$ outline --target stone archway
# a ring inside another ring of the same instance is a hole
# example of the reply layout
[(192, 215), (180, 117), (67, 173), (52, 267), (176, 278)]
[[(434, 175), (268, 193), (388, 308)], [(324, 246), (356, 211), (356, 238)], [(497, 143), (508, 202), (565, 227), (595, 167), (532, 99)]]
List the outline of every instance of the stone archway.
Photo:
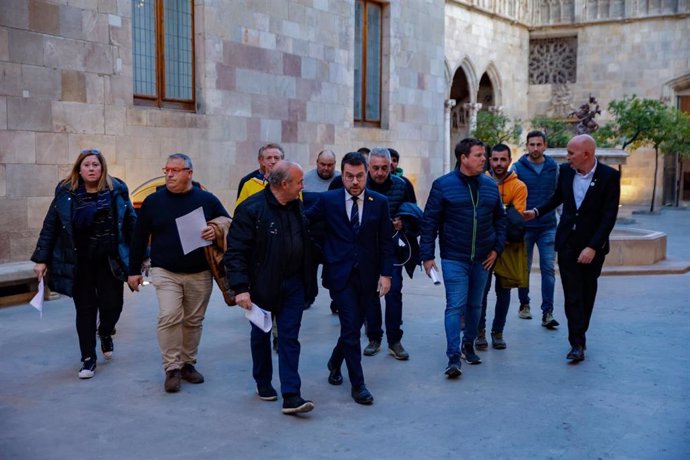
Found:
[(450, 104), (450, 145), (452, 150), (459, 140), (468, 135), (475, 120), (476, 112), (476, 108), (477, 80), (473, 65), (466, 57), (456, 69), (452, 78), (449, 97), (450, 101), (455, 101)]
[(498, 71), (493, 63), (490, 63), (481, 78), (478, 92), (483, 94), (483, 90), (488, 92), (489, 86), (491, 89), (491, 98), (489, 99), (488, 94), (483, 96), (485, 100), (482, 100), (482, 94), (477, 94), (477, 102), (483, 104), (482, 109), (500, 112), (502, 111), (502, 83)]
[(494, 89), (492, 82), (487, 73), (484, 73), (480, 79), (478, 91), (477, 96), (477, 102), (482, 105), (482, 110), (489, 110), (490, 108), (495, 106), (495, 102)]

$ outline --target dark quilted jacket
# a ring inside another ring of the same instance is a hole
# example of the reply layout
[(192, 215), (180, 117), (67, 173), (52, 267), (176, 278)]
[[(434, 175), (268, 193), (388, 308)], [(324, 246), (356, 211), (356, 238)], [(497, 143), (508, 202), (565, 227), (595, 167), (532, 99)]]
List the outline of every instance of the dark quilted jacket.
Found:
[[(558, 164), (551, 158), (545, 155), (545, 160), (543, 168), (538, 174), (533, 165), (528, 159), (528, 154), (524, 154), (511, 168), (516, 172), (519, 179), (527, 186), (528, 192), (526, 209), (530, 210), (542, 205), (547, 202), (555, 190), (558, 176)], [(556, 227), (556, 216), (554, 210), (525, 223), (525, 228), (533, 228)]]
[(421, 231), (420, 254), (423, 261), (435, 258), (435, 238), (439, 236), (441, 258), (464, 262), (483, 261), (492, 249), (499, 254), (503, 251), (505, 240), (505, 211), (495, 182), (489, 177), (479, 174), (478, 198), (474, 206), (470, 190), (464, 176), (456, 169), (434, 181), (425, 208)]
[[(72, 213), (74, 198), (74, 193), (69, 189), (69, 185), (59, 184), (56, 189), (54, 198), (45, 217), (36, 248), (31, 258), (35, 263), (46, 263), (48, 267), (48, 285), (54, 291), (71, 297), (76, 273), (78, 256), (73, 236)], [(117, 178), (113, 178), (113, 185), (112, 198), (117, 225), (118, 251), (116, 261), (122, 272), (118, 277), (126, 275), (126, 268), (129, 263), (129, 246), (136, 221), (136, 214), (132, 206), (126, 184)]]

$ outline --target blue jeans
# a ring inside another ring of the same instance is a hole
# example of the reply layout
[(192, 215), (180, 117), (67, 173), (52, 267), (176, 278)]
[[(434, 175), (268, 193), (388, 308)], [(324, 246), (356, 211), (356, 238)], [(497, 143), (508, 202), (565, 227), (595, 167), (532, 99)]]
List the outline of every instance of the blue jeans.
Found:
[[(528, 263), (528, 271), (531, 272), (533, 257), (534, 244), (536, 243), (539, 253), (539, 257), (541, 277), (541, 295), (542, 299), (541, 308), (543, 313), (549, 313), (553, 311), (555, 280), (555, 243), (556, 227), (548, 228), (527, 229), (525, 235), (525, 242), (527, 251)], [(518, 292), (520, 304), (522, 305), (530, 303), (529, 288), (519, 288)]]
[[(491, 332), (503, 332), (509, 308), (510, 300), (510, 288), (501, 288), (498, 276), (496, 276), (495, 286), (496, 300), (494, 318), (492, 325)], [(478, 328), (478, 330), (486, 329), (487, 298), (491, 287), (491, 272), (487, 280), (486, 285), (482, 301), (480, 318)]]
[(446, 293), (445, 328), (447, 343), (447, 349), (446, 353), (449, 359), (460, 354), (461, 315), (464, 316), (464, 326), (462, 342), (472, 344), (476, 338), (482, 299), (489, 272), (483, 268), (481, 261), (469, 262), (464, 262), (442, 259), (441, 263)]
[[(304, 306), (304, 288), (301, 276), (293, 276), (283, 281), (281, 288), (282, 305), (279, 312), (275, 316), (279, 339), (278, 349), (279, 374), (281, 385), (281, 391), (282, 395), (291, 394), (300, 395), (301, 382), (298, 370), (299, 365), (300, 345), (298, 338)], [(270, 384), (272, 379), (272, 363), (271, 332), (264, 332), (251, 322), (251, 351), (253, 362), (253, 377), (258, 385)]]
[[(389, 291), (385, 296), (385, 321), (386, 333), (388, 344), (393, 344), (401, 341), (403, 333), (401, 329), (402, 321), (402, 285), (403, 281), (402, 270), (403, 266), (394, 266), (392, 273), (391, 287)], [(373, 304), (367, 311), (366, 318), (366, 334), (369, 340), (381, 340), (383, 335), (382, 324), (382, 311), (380, 297), (375, 297)]]

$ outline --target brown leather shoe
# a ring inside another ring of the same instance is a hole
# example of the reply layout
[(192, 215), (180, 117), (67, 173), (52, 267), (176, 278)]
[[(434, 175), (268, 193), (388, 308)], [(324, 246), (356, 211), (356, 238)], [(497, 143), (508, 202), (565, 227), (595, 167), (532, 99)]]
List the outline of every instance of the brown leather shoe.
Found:
[(169, 393), (175, 393), (180, 391), (181, 383), (181, 373), (180, 369), (173, 369), (166, 372), (166, 377), (164, 385), (165, 391)]
[(204, 376), (198, 372), (192, 364), (184, 364), (181, 370), (181, 378), (191, 383), (195, 384), (199, 384), (204, 382)]

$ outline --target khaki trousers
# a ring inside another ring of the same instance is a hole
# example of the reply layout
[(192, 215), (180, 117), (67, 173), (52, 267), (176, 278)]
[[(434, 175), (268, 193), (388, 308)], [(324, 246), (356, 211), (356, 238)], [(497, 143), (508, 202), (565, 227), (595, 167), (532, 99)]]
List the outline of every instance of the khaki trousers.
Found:
[(157, 331), (163, 366), (165, 371), (179, 369), (185, 364), (195, 364), (197, 352), (201, 337), (203, 319), (208, 305), (212, 289), (212, 276), (210, 271), (189, 274), (185, 273), (175, 273), (155, 266), (151, 271), (152, 282), (156, 289), (159, 305), (159, 314)]

